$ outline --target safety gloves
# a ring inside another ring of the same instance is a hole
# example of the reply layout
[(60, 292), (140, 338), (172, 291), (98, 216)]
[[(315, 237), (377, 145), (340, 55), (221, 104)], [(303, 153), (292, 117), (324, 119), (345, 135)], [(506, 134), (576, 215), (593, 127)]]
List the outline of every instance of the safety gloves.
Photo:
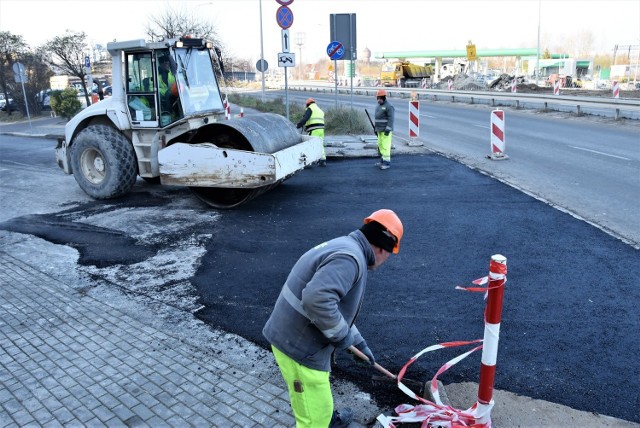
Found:
[(365, 355), (369, 359), (369, 363), (370, 365), (374, 365), (375, 361), (375, 359), (372, 353), (372, 352), (364, 339), (359, 343), (354, 346)]

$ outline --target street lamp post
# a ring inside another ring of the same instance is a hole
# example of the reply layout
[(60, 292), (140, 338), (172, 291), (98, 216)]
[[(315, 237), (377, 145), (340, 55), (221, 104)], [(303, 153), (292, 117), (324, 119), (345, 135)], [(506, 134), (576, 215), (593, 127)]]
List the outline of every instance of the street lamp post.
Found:
[(302, 54), (301, 52), (303, 44), (305, 43), (306, 35), (304, 32), (300, 32), (296, 33), (296, 43), (299, 49), (299, 71), (298, 76), (299, 80), (303, 80), (303, 73), (302, 58)]
[(536, 77), (536, 85), (539, 86), (540, 63), (540, 30), (541, 8), (541, 0), (539, 0), (538, 26), (537, 41), (537, 50), (536, 71), (535, 69)]
[[(260, 65), (264, 64), (264, 57), (263, 36), (262, 13), (262, 0), (259, 0), (259, 5), (260, 27), (260, 42), (261, 50)], [(262, 99), (261, 97), (262, 102), (265, 102), (265, 77), (264, 70), (261, 71), (262, 91)]]

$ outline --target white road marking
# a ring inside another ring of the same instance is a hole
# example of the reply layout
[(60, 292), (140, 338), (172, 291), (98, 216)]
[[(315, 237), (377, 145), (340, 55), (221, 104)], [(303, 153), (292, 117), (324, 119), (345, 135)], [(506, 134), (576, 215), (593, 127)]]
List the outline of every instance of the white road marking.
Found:
[(589, 149), (575, 146), (568, 146), (570, 147), (579, 150), (581, 150), (598, 154), (602, 155), (616, 158), (624, 160), (631, 160), (631, 159), (624, 157), (619, 156), (606, 153)]

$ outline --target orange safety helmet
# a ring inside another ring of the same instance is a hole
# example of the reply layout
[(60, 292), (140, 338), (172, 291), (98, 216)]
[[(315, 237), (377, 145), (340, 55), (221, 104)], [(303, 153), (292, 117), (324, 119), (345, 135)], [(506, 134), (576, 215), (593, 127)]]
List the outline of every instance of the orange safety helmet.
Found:
[(382, 89), (379, 89), (377, 92), (376, 97), (386, 97), (387, 95), (387, 94), (386, 90)]
[(387, 231), (393, 235), (396, 239), (395, 245), (392, 252), (396, 255), (399, 251), (400, 242), (403, 235), (403, 225), (399, 218), (395, 213), (395, 212), (389, 209), (381, 209), (376, 211), (364, 219), (364, 224), (370, 223), (371, 221), (375, 221), (385, 227)]
[(306, 106), (308, 107), (311, 103), (315, 103), (315, 100), (312, 98), (308, 98), (306, 101)]

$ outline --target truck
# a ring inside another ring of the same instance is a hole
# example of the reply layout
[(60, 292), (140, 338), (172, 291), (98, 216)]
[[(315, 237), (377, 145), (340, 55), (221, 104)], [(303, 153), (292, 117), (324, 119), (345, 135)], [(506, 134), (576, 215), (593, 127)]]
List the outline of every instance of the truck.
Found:
[(388, 62), (382, 65), (380, 79), (380, 84), (384, 86), (413, 87), (419, 87), (424, 84), (429, 85), (434, 74), (434, 68), (432, 64), (420, 65), (413, 64), (406, 61), (397, 61), (393, 62)]
[[(267, 113), (257, 114), (253, 117), (229, 118), (220, 84), (224, 71), (220, 50), (209, 41), (199, 38), (181, 37), (150, 43), (142, 39), (110, 42), (107, 47), (112, 63), (112, 96), (89, 106), (73, 117), (65, 126), (64, 137), (58, 139), (55, 151), (56, 162), (65, 173), (72, 174), (80, 188), (91, 197), (100, 200), (120, 197), (130, 192), (139, 177), (148, 182), (166, 185), (187, 186), (203, 202), (217, 209), (229, 209), (243, 204), (279, 184), (299, 171), (319, 161), (322, 154), (322, 141), (318, 138), (300, 134), (289, 120), (279, 115)], [(170, 67), (171, 78), (159, 66), (166, 67)]]

